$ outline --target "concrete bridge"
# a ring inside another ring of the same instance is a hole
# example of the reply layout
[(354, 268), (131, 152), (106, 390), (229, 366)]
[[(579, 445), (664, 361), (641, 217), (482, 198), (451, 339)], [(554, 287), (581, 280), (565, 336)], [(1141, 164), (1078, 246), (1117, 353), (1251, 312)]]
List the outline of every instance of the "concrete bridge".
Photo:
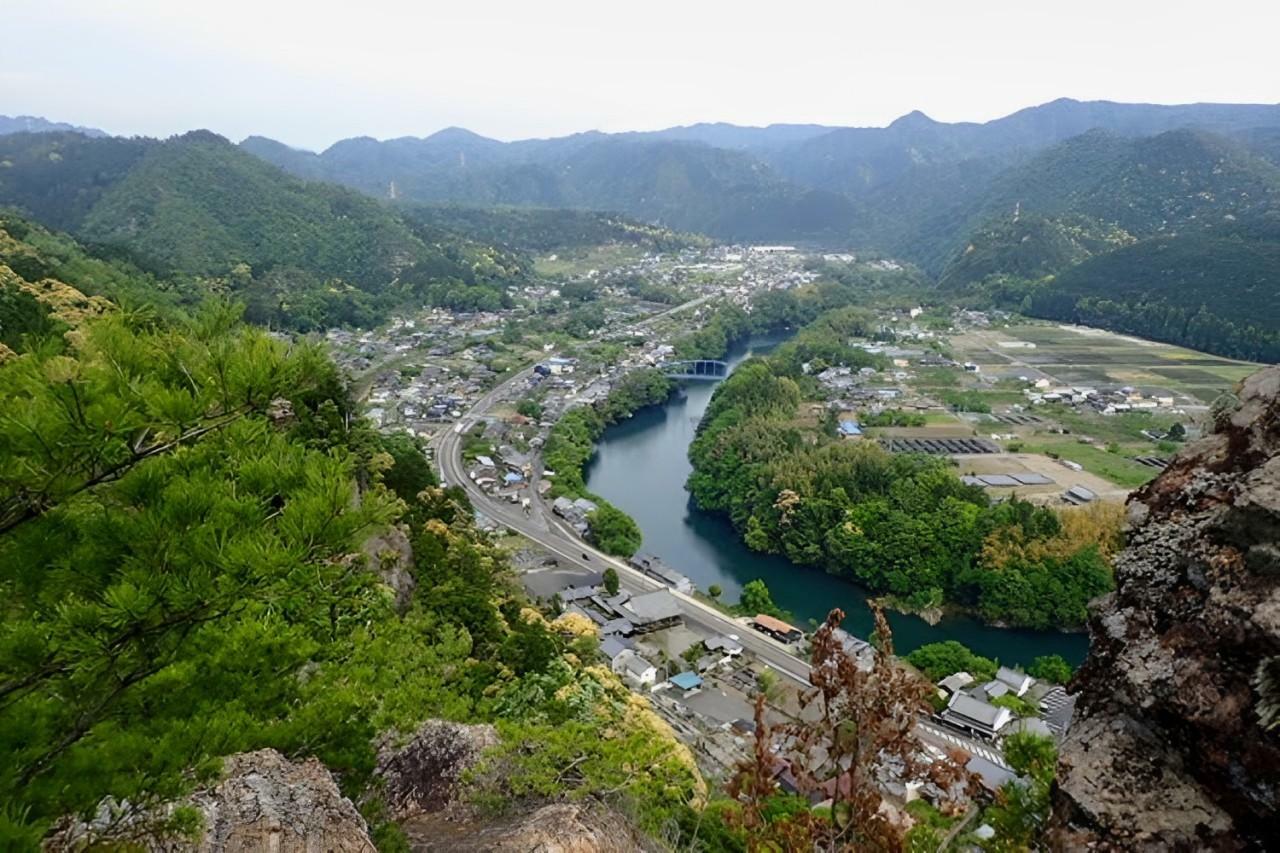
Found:
[(725, 361), (702, 359), (673, 362), (668, 362), (661, 365), (660, 369), (668, 376), (675, 379), (704, 380), (713, 381), (723, 379), (728, 375), (729, 367)]

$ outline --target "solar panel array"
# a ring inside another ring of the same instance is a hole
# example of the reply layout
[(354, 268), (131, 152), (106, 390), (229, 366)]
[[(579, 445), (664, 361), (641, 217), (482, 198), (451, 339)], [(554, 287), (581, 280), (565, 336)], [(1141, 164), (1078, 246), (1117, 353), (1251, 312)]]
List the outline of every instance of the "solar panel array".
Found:
[(882, 440), (882, 444), (887, 450), (897, 453), (922, 453), (934, 455), (980, 454), (1000, 453), (1000, 448), (990, 440), (979, 438), (888, 438)]

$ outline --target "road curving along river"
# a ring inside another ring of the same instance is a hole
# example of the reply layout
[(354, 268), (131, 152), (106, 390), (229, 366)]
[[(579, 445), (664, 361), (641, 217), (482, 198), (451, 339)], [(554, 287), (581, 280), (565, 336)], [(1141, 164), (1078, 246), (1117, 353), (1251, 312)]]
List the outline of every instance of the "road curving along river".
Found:
[[(689, 383), (664, 406), (649, 408), (606, 430), (586, 470), (588, 487), (629, 513), (643, 530), (643, 550), (656, 554), (687, 576), (703, 591), (713, 584), (721, 585), (726, 601), (736, 601), (743, 584), (758, 577), (766, 582), (776, 603), (802, 623), (823, 619), (834, 606), (847, 612), (845, 628), (865, 639), (872, 629), (865, 590), (853, 583), (778, 557), (758, 554), (746, 548), (725, 518), (697, 510), (684, 486), (691, 469), (686, 452), (716, 385), (709, 383)], [(1026, 665), (1039, 655), (1059, 654), (1075, 665), (1084, 659), (1088, 641), (1085, 635), (997, 628), (965, 616), (948, 617), (934, 626), (915, 616), (889, 613), (897, 650), (902, 655), (925, 643), (956, 639), (976, 652), (1008, 664)], [(733, 367), (754, 353), (776, 345), (776, 341), (760, 340), (734, 351), (728, 360)]]

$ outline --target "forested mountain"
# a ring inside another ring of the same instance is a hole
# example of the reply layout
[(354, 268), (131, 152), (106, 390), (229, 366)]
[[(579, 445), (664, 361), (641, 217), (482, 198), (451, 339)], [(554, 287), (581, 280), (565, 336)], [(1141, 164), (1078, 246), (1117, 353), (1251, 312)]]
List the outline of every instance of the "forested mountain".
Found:
[(405, 204), (397, 208), (407, 221), (424, 226), (462, 234), (476, 241), (521, 250), (543, 252), (613, 243), (625, 243), (660, 252), (673, 251), (692, 246), (706, 245), (709, 241), (700, 235), (676, 232), (615, 214), (564, 208), (504, 207), (484, 207), (449, 204)]
[(1280, 126), (1280, 105), (1195, 104), (1171, 106), (1117, 103), (1104, 101), (1084, 102), (1063, 98), (984, 123), (940, 123), (917, 111), (904, 116), (884, 128), (841, 128), (778, 151), (768, 159), (785, 175), (807, 185), (824, 187), (854, 194), (887, 184), (921, 167), (958, 162), (1021, 151), (1035, 151), (1098, 128), (1123, 136), (1148, 136), (1179, 128), (1196, 128), (1225, 133), (1257, 127)]
[(703, 123), (679, 126), (656, 131), (616, 134), (624, 138), (676, 140), (698, 142), (719, 148), (749, 150), (756, 152), (766, 152), (775, 150), (831, 132), (832, 127), (815, 124), (773, 124), (761, 127), (735, 125), (723, 122)]
[[(111, 250), (162, 276), (185, 276), (243, 293), (253, 318), (300, 326), (373, 320), (403, 298), (423, 298), (463, 308), (500, 304), (504, 288), (523, 268), (518, 256), (487, 248), (497, 242), (517, 250), (550, 250), (590, 234), (645, 243), (644, 225), (614, 226), (549, 210), (616, 211), (656, 227), (653, 240), (675, 228), (746, 242), (797, 241), (874, 250), (912, 261), (949, 290), (973, 286), (993, 276), (1034, 282), (1129, 244), (1206, 230), (1218, 235), (1199, 244), (1210, 251), (1230, 236), (1233, 222), (1257, 219), (1280, 201), (1280, 106), (1212, 104), (1162, 106), (1058, 100), (985, 123), (939, 123), (916, 111), (883, 128), (827, 128), (813, 124), (755, 128), (702, 124), (644, 133), (584, 133), (558, 138), (501, 142), (455, 127), (421, 138), (343, 140), (318, 155), (260, 137), (246, 138), (238, 151), (213, 134), (196, 133), (166, 141), (93, 139), (65, 132), (0, 136), (0, 201)], [(322, 182), (336, 183), (402, 206), (397, 212)], [(1254, 255), (1244, 254), (1220, 268), (1237, 270)], [(261, 164), (263, 159), (308, 182), (293, 180)], [(1099, 263), (1090, 276), (1128, 268)]]
[(91, 139), (75, 133), (16, 134), (0, 138), (0, 201), (150, 271), (156, 278), (178, 282), (183, 290), (208, 293), (230, 292), (247, 302), (251, 319), (306, 328), (346, 322), (373, 323), (390, 308), (413, 298), (467, 308), (500, 305), (506, 285), (524, 275), (528, 262), (520, 256), (471, 241), (452, 232), (416, 227), (368, 196), (337, 186), (297, 180), (205, 130), (162, 141), (146, 139)]
[(696, 141), (650, 134), (603, 135), (595, 132), (556, 139), (500, 143), (454, 127), (423, 139), (403, 138), (380, 142), (366, 138), (342, 140), (319, 155), (309, 155), (256, 136), (242, 142), (245, 149), (301, 177), (329, 180), (381, 197), (419, 202), (454, 202), (472, 205), (518, 205), (618, 211), (673, 228), (744, 240), (811, 237), (841, 238), (851, 222), (852, 206), (846, 198), (822, 190), (802, 188), (782, 179), (767, 165), (745, 152), (718, 148)]
[(1177, 130), (1150, 137), (1128, 138), (1104, 131), (1090, 131), (1030, 156), (1017, 156), (1009, 166), (999, 157), (923, 168), (867, 194), (861, 202), (855, 231), (858, 241), (914, 261), (931, 273), (956, 281), (955, 264), (982, 242), (982, 234), (1029, 213), (1070, 222), (1069, 231), (1081, 225), (1104, 240), (1126, 233), (1136, 238), (1216, 225), (1233, 216), (1239, 218), (1280, 204), (1280, 170), (1235, 141), (1203, 131)]
[(944, 289), (982, 281), (990, 276), (1001, 275), (1037, 280), (1069, 268), (1092, 257), (1133, 243), (1136, 239), (1123, 229), (1085, 216), (1048, 217), (1037, 213), (1028, 213), (991, 219), (970, 233), (965, 247), (948, 263), (939, 282)]
[(1100, 326), (1245, 359), (1280, 363), (1280, 216), (1274, 213), (1264, 217), (1171, 236), (1156, 237), (1100, 255), (1070, 268), (1051, 279), (1032, 286), (1022, 304), (1023, 309), (1040, 316)]
[(1265, 129), (1280, 127), (1280, 106), (1213, 104), (1168, 106), (1058, 100), (985, 123), (941, 123), (915, 111), (882, 128), (833, 128), (809, 124), (751, 127), (706, 123), (655, 131), (612, 134), (591, 132), (550, 139), (501, 142), (453, 127), (427, 137), (377, 141), (366, 137), (344, 140), (315, 155), (258, 136), (244, 140), (243, 148), (301, 177), (334, 181), (383, 198), (476, 205), (499, 204), (612, 210), (670, 227), (741, 240), (814, 240), (833, 245), (863, 245), (900, 254), (907, 248), (937, 273), (966, 231), (991, 214), (986, 196), (994, 179), (1055, 145), (1097, 129), (1109, 131), (1118, 141), (1187, 128), (1250, 137), (1261, 150), (1271, 145)]
[(23, 132), (55, 132), (74, 131), (87, 136), (101, 137), (106, 135), (104, 131), (95, 128), (78, 126), (67, 123), (51, 121), (42, 117), (32, 116), (14, 116), (0, 115), (0, 135)]
[(1280, 169), (1226, 138), (1201, 131), (1180, 130), (1146, 138), (1126, 139), (1096, 131), (1074, 138), (993, 179), (980, 200), (972, 202), (962, 243), (945, 231), (917, 236), (917, 247), (933, 247), (934, 256), (918, 258), (927, 268), (949, 242), (953, 247), (940, 276), (940, 286), (952, 294), (990, 279), (1002, 303), (1037, 315), (1107, 327), (1234, 356), (1268, 361), (1280, 359), (1275, 330), (1280, 319), (1271, 309), (1280, 299), (1280, 278), (1276, 277), (1277, 218), (1280, 214)]

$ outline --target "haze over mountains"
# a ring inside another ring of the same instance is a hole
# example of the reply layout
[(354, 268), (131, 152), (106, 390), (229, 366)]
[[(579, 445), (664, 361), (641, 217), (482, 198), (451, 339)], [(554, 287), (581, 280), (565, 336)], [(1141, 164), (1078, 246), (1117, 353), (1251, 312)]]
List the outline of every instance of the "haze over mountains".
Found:
[[(335, 183), (402, 208), (410, 203), (559, 208), (615, 212), (662, 227), (740, 241), (784, 241), (877, 252), (913, 262), (953, 294), (971, 292), (1062, 319), (1082, 319), (1255, 358), (1280, 358), (1272, 309), (1279, 284), (1273, 263), (1280, 180), (1280, 105), (1198, 104), (1167, 106), (1058, 100), (985, 123), (941, 123), (915, 111), (882, 128), (839, 128), (799, 124), (741, 127), (719, 123), (619, 134), (588, 132), (557, 138), (502, 142), (453, 127), (422, 138), (342, 140), (317, 154), (253, 135), (235, 147), (209, 132), (159, 142), (86, 137), (49, 122), (0, 119), (0, 201), (93, 243), (126, 248), (139, 262), (208, 276), (223, 273), (238, 259), (259, 268), (304, 268), (381, 292), (385, 280), (412, 266), (423, 239), (394, 211), (326, 186)], [(280, 205), (299, 226), (287, 232), (261, 221), (261, 210)], [(1214, 332), (1194, 331), (1196, 315), (1213, 315)], [(309, 183), (292, 182), (259, 164), (262, 159)], [(1069, 300), (1052, 278), (1071, 270)], [(1221, 299), (1244, 288), (1250, 298)], [(1179, 257), (1177, 268), (1155, 260)]]

